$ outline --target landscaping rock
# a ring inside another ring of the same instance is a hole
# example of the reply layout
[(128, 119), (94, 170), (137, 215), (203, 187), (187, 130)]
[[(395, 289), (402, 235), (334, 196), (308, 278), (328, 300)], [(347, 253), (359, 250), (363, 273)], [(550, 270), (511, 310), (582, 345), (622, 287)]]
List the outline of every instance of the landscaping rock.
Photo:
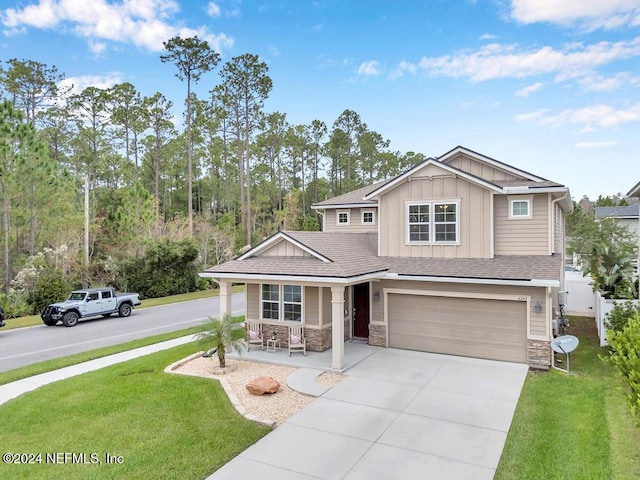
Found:
[(273, 378), (264, 376), (263, 377), (259, 377), (253, 380), (246, 385), (246, 389), (253, 395), (261, 395), (267, 393), (272, 394), (277, 392), (280, 387), (280, 383)]

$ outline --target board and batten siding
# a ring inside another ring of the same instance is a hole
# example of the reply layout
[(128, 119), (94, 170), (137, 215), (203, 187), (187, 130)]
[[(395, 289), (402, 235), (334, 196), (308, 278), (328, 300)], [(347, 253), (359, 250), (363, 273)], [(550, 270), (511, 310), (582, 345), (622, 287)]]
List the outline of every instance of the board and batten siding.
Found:
[(261, 257), (271, 256), (284, 257), (282, 256), (297, 257), (309, 257), (312, 255), (295, 245), (288, 241), (284, 240), (280, 240), (278, 243), (272, 246), (266, 250), (258, 254), (257, 256), (263, 256)]
[[(548, 337), (547, 324), (551, 318), (551, 312), (547, 312), (547, 295), (545, 287), (527, 287), (496, 285), (457, 284), (433, 282), (403, 281), (383, 280), (373, 287), (373, 291), (380, 291), (380, 300), (372, 302), (371, 319), (372, 323), (384, 324), (384, 298), (383, 291), (388, 288), (399, 289), (424, 290), (450, 292), (464, 293), (524, 296), (531, 296), (530, 309), (530, 321), (528, 337), (544, 338)], [(535, 311), (536, 301), (540, 306), (540, 312)], [(451, 297), (451, 301), (455, 303), (455, 297)]]
[(532, 218), (528, 219), (509, 219), (509, 201), (507, 195), (496, 195), (494, 201), (495, 213), (494, 217), (495, 227), (494, 233), (495, 237), (495, 255), (549, 255), (549, 224), (548, 219), (549, 211), (547, 194), (533, 195)]
[(553, 208), (554, 212), (554, 253), (557, 255), (564, 255), (565, 229), (564, 213), (562, 209), (556, 201)]
[(260, 320), (260, 285), (258, 284), (246, 283), (246, 300), (247, 304), (246, 311), (246, 320)]
[(456, 156), (446, 161), (446, 164), (453, 167), (466, 172), (487, 180), (517, 180), (521, 178), (504, 170), (497, 167), (494, 167), (464, 154), (461, 153)]
[[(487, 189), (456, 176), (434, 165), (430, 165), (415, 173), (409, 180), (386, 193), (382, 195), (379, 201), (380, 209), (380, 219), (379, 240), (381, 256), (426, 257), (491, 258), (490, 222), (491, 194)], [(407, 217), (406, 208), (407, 202), (440, 201), (459, 201), (459, 244), (407, 244)]]
[[(323, 226), (323, 231), (328, 232), (364, 233), (376, 233), (378, 228), (378, 209), (376, 205), (372, 205), (371, 207), (340, 209), (327, 208), (324, 213)], [(345, 211), (349, 212), (349, 225), (337, 225), (337, 212), (345, 212)], [(366, 224), (362, 224), (362, 211), (373, 211), (374, 221), (373, 225)]]

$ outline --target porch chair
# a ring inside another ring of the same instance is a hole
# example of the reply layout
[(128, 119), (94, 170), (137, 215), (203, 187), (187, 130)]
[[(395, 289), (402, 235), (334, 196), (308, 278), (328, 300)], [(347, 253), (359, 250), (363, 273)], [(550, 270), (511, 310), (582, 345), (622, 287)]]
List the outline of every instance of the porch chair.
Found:
[(304, 331), (302, 326), (289, 326), (289, 334), (288, 341), (289, 355), (290, 357), (292, 352), (302, 352), (306, 357), (306, 339), (304, 335)]
[(262, 324), (258, 322), (246, 322), (247, 335), (248, 349), (249, 351), (251, 345), (260, 345), (262, 351), (264, 348), (264, 339), (262, 327)]

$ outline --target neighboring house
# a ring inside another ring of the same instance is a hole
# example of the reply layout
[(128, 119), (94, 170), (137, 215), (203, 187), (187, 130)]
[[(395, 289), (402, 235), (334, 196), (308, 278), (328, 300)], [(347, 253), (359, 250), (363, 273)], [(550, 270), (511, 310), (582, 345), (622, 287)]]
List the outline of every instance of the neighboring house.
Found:
[(608, 218), (614, 218), (619, 224), (627, 227), (629, 231), (638, 235), (640, 234), (639, 213), (639, 204), (637, 203), (626, 206), (604, 207), (595, 207), (595, 219)]
[[(636, 209), (636, 217), (637, 221), (636, 226), (637, 226), (638, 242), (638, 257), (636, 265), (639, 273), (640, 271), (640, 218), (638, 218), (638, 212)], [(627, 197), (634, 198), (638, 198), (640, 203), (640, 181), (627, 193)], [(638, 207), (638, 204), (635, 205)], [(640, 291), (639, 294), (640, 299)]]
[(287, 325), (303, 323), (309, 350), (323, 351), (332, 348), (332, 368), (344, 369), (344, 341), (352, 339), (380, 346), (518, 362), (548, 369), (551, 359), (552, 320), (557, 306), (557, 292), (564, 279), (564, 213), (572, 209), (569, 188), (459, 146), (436, 159), (428, 159), (394, 178), (313, 205), (323, 218), (323, 232), (280, 231), (235, 259), (201, 273), (221, 284), (220, 316), (230, 312), (231, 283), (246, 283), (246, 319), (261, 322), (266, 333), (273, 331), (286, 343)]

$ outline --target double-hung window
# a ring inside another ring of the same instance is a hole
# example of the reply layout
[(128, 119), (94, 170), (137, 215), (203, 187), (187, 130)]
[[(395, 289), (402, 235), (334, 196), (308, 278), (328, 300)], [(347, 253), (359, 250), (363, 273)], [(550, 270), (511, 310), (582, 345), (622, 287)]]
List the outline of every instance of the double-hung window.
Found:
[(285, 321), (302, 322), (302, 304), (302, 286), (296, 285), (262, 284), (261, 302), (262, 316), (262, 320), (272, 320)]
[(457, 243), (459, 239), (459, 202), (429, 202), (411, 203), (407, 204), (407, 243), (429, 244), (442, 243)]

